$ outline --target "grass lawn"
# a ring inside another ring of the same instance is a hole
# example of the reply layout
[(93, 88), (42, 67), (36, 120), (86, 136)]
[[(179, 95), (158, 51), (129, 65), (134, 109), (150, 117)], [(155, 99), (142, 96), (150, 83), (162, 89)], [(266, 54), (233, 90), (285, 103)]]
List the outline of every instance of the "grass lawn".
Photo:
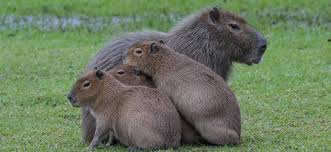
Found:
[[(82, 151), (87, 145), (83, 144), (80, 135), (80, 110), (69, 105), (65, 97), (74, 81), (81, 73), (88, 62), (106, 42), (120, 34), (129, 31), (138, 31), (144, 29), (150, 29), (166, 31), (176, 24), (182, 17), (201, 8), (217, 5), (241, 15), (253, 26), (263, 33), (268, 40), (269, 45), (263, 61), (260, 65), (251, 66), (236, 64), (229, 82), (237, 97), (240, 104), (242, 115), (242, 142), (239, 146), (231, 147), (201, 147), (182, 146), (179, 151), (331, 151), (331, 8), (331, 0), (314, 1), (310, 0), (273, 1), (265, 0), (258, 1), (254, 0), (222, 1), (211, 0), (183, 1), (130, 0), (116, 1), (99, 0), (95, 2), (86, 0), (78, 1), (55, 0), (47, 2), (43, 0), (0, 0), (0, 21), (0, 151)], [(109, 149), (100, 149), (100, 151), (126, 151), (125, 147), (117, 145)], [(60, 23), (53, 26), (57, 19)]]

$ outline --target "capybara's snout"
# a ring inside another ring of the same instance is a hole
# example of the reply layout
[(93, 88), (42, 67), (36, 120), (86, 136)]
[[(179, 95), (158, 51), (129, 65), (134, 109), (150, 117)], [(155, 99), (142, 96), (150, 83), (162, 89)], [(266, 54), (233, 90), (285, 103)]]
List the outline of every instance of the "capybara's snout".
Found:
[(76, 104), (77, 102), (73, 95), (70, 93), (67, 95), (67, 98), (71, 105), (75, 107), (76, 106), (78, 106)]
[(262, 38), (259, 43), (258, 50), (258, 52), (262, 55), (263, 55), (267, 48), (267, 40), (264, 38)]

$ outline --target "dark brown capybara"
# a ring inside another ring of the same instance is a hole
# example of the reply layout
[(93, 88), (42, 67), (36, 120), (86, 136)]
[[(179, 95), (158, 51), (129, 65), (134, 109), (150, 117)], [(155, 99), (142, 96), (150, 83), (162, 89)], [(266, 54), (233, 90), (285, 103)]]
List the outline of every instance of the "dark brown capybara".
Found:
[(122, 64), (123, 54), (129, 47), (138, 42), (149, 40), (163, 40), (169, 47), (182, 54), (184, 54), (212, 69), (226, 80), (230, 73), (233, 61), (234, 62), (244, 63), (249, 65), (256, 64), (260, 62), (267, 47), (267, 40), (258, 32), (252, 27), (242, 18), (230, 12), (213, 7), (212, 9), (206, 9), (189, 16), (179, 23), (168, 33), (152, 31), (146, 31), (142, 32), (130, 33), (112, 41), (96, 55), (87, 68), (92, 69), (90, 68), (98, 67), (107, 71), (120, 64)]

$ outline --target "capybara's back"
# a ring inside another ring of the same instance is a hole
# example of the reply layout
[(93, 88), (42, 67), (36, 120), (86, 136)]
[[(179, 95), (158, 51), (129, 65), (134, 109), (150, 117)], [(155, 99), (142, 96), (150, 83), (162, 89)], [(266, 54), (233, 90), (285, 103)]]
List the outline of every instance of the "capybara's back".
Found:
[(146, 149), (152, 149), (175, 148), (180, 145), (181, 133), (181, 124), (179, 115), (175, 107), (169, 98), (161, 93), (155, 89), (144, 87), (134, 87), (127, 91), (122, 93), (122, 95), (126, 100), (124, 103), (122, 100), (123, 106), (122, 111), (119, 111), (120, 118), (118, 125), (116, 129), (118, 138), (123, 144), (128, 145), (133, 144), (130, 146)]

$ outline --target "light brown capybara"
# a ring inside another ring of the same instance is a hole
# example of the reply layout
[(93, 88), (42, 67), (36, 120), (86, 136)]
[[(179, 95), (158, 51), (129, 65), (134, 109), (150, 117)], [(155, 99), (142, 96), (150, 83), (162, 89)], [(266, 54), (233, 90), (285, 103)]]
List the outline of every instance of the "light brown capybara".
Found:
[(240, 143), (241, 120), (239, 106), (234, 95), (223, 78), (204, 65), (184, 55), (178, 53), (168, 47), (163, 42), (145, 41), (133, 45), (128, 51), (125, 62), (129, 65), (136, 66), (142, 71), (148, 75), (151, 76), (158, 90), (166, 94), (171, 98), (182, 117), (195, 128), (206, 141), (211, 144), (222, 145), (228, 144), (231, 145), (235, 145)]
[(175, 107), (169, 98), (155, 89), (141, 86), (127, 86), (120, 82), (113, 76), (101, 70), (91, 70), (79, 78), (68, 95), (68, 99), (73, 106), (82, 107), (87, 107), (96, 120), (96, 130), (92, 142), (88, 148), (95, 149), (107, 135), (112, 135), (123, 144), (131, 148), (138, 149), (151, 150), (167, 148), (176, 148), (180, 145), (181, 131), (180, 117)]
[[(148, 77), (137, 69), (137, 67), (130, 66), (126, 65), (120, 65), (107, 72), (112, 74), (115, 78), (126, 85), (133, 86), (143, 85), (142, 86), (154, 87), (153, 81)], [(96, 128), (96, 122), (95, 118), (91, 115), (88, 108), (84, 107), (83, 109), (82, 107), (82, 113), (86, 115), (82, 116), (84, 117), (86, 121), (91, 122), (89, 123), (82, 123), (81, 127), (84, 139), (90, 139), (86, 141), (88, 144), (88, 141), (92, 141)], [(110, 143), (112, 143), (111, 140)]]

